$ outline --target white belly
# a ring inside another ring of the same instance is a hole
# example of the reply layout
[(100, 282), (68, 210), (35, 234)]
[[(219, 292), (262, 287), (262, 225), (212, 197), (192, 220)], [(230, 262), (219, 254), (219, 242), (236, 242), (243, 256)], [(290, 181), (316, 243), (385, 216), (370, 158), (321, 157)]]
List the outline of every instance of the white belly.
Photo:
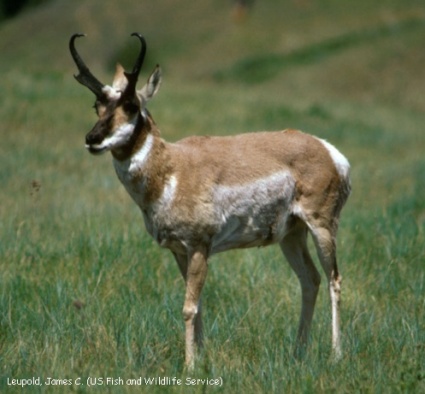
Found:
[(281, 241), (287, 232), (287, 223), (290, 216), (295, 187), (295, 181), (290, 173), (286, 171), (282, 172), (257, 180), (249, 184), (244, 184), (228, 186), (224, 185), (214, 185), (208, 198), (201, 204), (192, 208), (196, 222), (186, 221), (174, 199), (178, 181), (175, 177), (171, 177), (164, 189), (163, 195), (155, 204), (154, 209), (143, 211), (145, 223), (147, 230), (160, 245), (177, 253), (185, 253), (192, 239), (200, 239), (209, 246), (210, 255), (230, 249), (262, 246)]
[(280, 241), (284, 236), (287, 230), (287, 222), (293, 198), (295, 186), (295, 181), (289, 172), (281, 172), (266, 178), (260, 179), (248, 185), (226, 186), (217, 186), (214, 192), (214, 204), (217, 220), (220, 224), (218, 232), (212, 237), (211, 252), (215, 253), (230, 249), (266, 245)]

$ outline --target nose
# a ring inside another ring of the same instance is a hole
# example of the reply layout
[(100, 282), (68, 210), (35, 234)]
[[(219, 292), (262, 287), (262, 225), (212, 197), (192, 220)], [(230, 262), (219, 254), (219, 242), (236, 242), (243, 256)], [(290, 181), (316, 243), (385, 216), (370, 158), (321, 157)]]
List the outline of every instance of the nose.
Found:
[(103, 139), (102, 135), (94, 130), (91, 130), (86, 136), (85, 140), (87, 145), (95, 145), (101, 143)]

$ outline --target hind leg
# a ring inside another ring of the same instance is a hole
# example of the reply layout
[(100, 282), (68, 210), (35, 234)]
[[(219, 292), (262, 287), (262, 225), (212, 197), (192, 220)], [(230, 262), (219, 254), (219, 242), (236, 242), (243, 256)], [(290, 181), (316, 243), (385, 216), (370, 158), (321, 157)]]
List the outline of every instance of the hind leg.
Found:
[(340, 316), (340, 310), (341, 278), (338, 271), (336, 256), (336, 235), (337, 225), (323, 226), (312, 227), (310, 228), (315, 244), (320, 262), (325, 272), (328, 282), (332, 312), (332, 343), (335, 359), (340, 359), (342, 354), (341, 349)]
[(302, 305), (297, 339), (298, 339), (296, 354), (300, 353), (306, 345), (308, 338), (314, 311), (317, 296), (320, 284), (320, 275), (315, 266), (309, 253), (307, 245), (307, 227), (300, 221), (295, 226), (291, 232), (281, 241), (280, 246), (284, 254), (290, 265), (296, 274), (300, 282), (302, 293)]

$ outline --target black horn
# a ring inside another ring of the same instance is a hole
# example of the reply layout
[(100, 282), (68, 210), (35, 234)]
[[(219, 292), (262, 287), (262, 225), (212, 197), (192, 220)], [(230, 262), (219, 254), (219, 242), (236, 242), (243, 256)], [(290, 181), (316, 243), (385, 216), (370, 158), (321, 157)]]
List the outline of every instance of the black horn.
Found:
[(146, 42), (143, 36), (139, 33), (136, 32), (130, 35), (135, 36), (139, 39), (141, 44), (141, 48), (132, 71), (131, 73), (124, 72), (128, 80), (128, 84), (125, 90), (126, 94), (133, 94), (135, 90), (138, 78), (146, 53)]
[(103, 90), (104, 85), (98, 80), (93, 75), (83, 61), (75, 48), (75, 39), (86, 35), (78, 33), (71, 36), (69, 44), (69, 48), (72, 56), (79, 70), (79, 74), (74, 76), (78, 82), (90, 89), (96, 96), (98, 98), (103, 96), (102, 88)]
[(133, 68), (132, 74), (134, 74), (138, 75), (140, 72), (146, 53), (146, 42), (143, 36), (139, 33), (136, 32), (131, 34), (131, 36), (135, 36), (139, 39), (141, 43), (141, 47), (139, 55)]

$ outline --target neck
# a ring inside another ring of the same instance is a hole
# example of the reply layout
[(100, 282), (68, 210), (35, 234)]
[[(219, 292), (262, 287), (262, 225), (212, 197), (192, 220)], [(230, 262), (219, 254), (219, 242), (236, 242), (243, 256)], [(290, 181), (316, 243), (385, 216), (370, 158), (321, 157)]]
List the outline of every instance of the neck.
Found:
[(144, 209), (151, 203), (160, 197), (165, 183), (169, 176), (171, 170), (165, 142), (159, 136), (159, 131), (150, 117), (141, 116), (135, 127), (134, 140), (131, 145), (125, 147), (119, 151), (113, 151), (114, 165), (116, 171), (119, 178), (129, 193), (140, 207)]
[(131, 137), (126, 144), (121, 147), (117, 149), (112, 150), (111, 152), (115, 160), (122, 162), (126, 161), (130, 159), (141, 150), (145, 143), (148, 136), (153, 132), (153, 128), (154, 124), (149, 116), (143, 116), (140, 112), (137, 116), (136, 123), (134, 127), (134, 131)]

